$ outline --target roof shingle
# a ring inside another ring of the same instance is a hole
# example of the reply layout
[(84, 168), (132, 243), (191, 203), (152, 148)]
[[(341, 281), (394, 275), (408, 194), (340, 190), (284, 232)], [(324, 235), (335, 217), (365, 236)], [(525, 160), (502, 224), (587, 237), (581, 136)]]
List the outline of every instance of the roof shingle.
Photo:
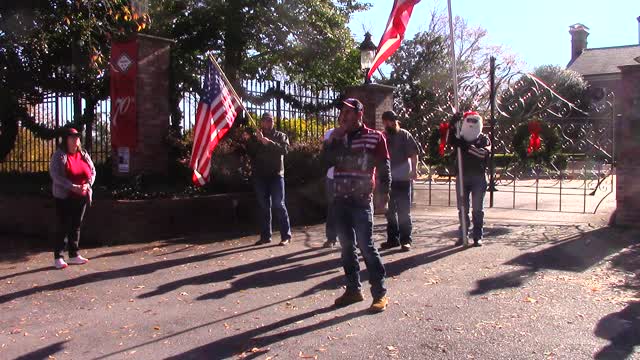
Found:
[(633, 59), (640, 56), (640, 45), (623, 46), (599, 48), (585, 49), (583, 53), (571, 63), (569, 64), (568, 69), (573, 70), (583, 75), (594, 75), (620, 73), (618, 66), (629, 65), (634, 65), (638, 63)]

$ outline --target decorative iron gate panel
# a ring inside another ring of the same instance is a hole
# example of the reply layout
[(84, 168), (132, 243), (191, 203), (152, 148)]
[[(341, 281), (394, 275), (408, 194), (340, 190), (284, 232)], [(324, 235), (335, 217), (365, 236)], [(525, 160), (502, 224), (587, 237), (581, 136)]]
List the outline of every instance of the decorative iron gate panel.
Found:
[[(577, 104), (569, 103), (536, 78), (529, 78), (526, 74), (500, 96), (504, 102), (498, 104), (499, 113), (493, 129), (490, 121), (486, 121), (485, 133), (493, 132), (493, 156), (489, 167), (494, 169), (484, 203), (487, 207), (581, 213), (595, 213), (607, 199), (612, 199), (615, 188), (615, 123), (614, 94), (609, 92), (581, 110)], [(555, 130), (560, 139), (559, 152), (549, 164), (533, 164), (520, 161), (514, 148), (513, 141), (517, 128), (537, 117), (548, 127)], [(424, 166), (422, 179), (415, 184), (415, 195), (428, 205), (456, 206), (455, 177), (450, 168)]]

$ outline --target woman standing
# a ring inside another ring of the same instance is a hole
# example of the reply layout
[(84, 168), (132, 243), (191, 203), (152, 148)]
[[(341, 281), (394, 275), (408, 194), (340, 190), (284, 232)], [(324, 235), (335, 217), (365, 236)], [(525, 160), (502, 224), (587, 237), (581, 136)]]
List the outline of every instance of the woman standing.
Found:
[[(92, 188), (96, 175), (95, 167), (88, 153), (81, 148), (80, 135), (76, 129), (70, 127), (64, 135), (61, 146), (52, 155), (49, 172), (53, 182), (52, 190), (56, 205), (56, 215), (57, 219), (54, 242), (54, 264), (57, 269), (65, 269), (69, 264), (80, 265), (86, 264), (88, 260), (78, 254), (81, 224), (85, 213), (86, 207), (92, 200)], [(70, 262), (66, 263), (62, 254), (65, 248), (65, 239), (67, 239), (67, 245)]]

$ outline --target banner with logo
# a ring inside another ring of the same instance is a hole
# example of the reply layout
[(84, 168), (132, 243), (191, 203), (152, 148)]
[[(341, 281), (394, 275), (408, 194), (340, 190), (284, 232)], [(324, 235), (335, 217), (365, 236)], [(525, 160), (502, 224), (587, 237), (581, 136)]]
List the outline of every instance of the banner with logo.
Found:
[(137, 121), (136, 98), (137, 57), (138, 47), (136, 39), (125, 42), (112, 42), (110, 66), (111, 126), (111, 140), (113, 148), (135, 148), (137, 141)]

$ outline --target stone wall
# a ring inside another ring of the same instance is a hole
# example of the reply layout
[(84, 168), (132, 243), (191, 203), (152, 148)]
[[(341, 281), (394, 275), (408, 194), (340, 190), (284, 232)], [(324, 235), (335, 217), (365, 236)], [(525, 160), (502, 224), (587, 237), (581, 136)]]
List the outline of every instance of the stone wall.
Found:
[(618, 96), (622, 98), (622, 104), (620, 122), (617, 127), (619, 131), (617, 144), (619, 156), (616, 169), (617, 177), (617, 198), (616, 225), (640, 227), (640, 65), (622, 66), (623, 82), (622, 91)]
[[(253, 193), (237, 193), (178, 199), (120, 200), (95, 199), (93, 206), (88, 209), (81, 235), (81, 247), (113, 245), (138, 242), (145, 242), (192, 236), (203, 236), (214, 238), (217, 234), (240, 233), (244, 235), (258, 234), (257, 217), (257, 203)], [(46, 248), (50, 247), (52, 230), (55, 223), (55, 210), (53, 198), (37, 196), (15, 197), (3, 197), (0, 202), (0, 213), (12, 215), (0, 217), (1, 249)], [(326, 211), (326, 203), (322, 181), (303, 187), (287, 190), (287, 204), (292, 224), (297, 225), (316, 223), (324, 220)], [(274, 240), (278, 240), (279, 236), (274, 231)], [(274, 230), (278, 221), (274, 221)]]

